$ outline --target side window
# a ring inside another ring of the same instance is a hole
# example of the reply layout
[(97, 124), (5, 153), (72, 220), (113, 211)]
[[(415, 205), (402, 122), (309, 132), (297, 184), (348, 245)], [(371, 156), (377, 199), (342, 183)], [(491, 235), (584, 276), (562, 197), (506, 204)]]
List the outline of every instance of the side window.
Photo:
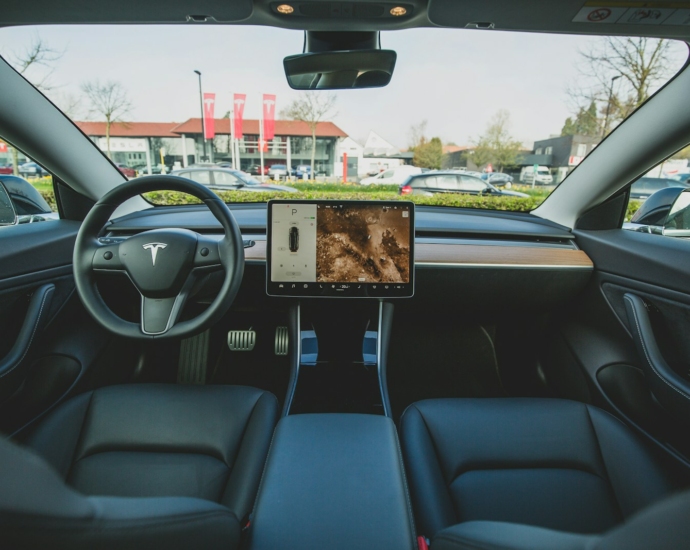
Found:
[(381, 175), (381, 179), (393, 178), (394, 172), (393, 170), (388, 170), (382, 173), (384, 174)]
[(436, 177), (427, 177), (425, 178), (421, 178), (424, 183), (424, 187), (431, 188), (435, 189), (439, 187), (438, 182), (438, 178)]
[(18, 223), (31, 223), (59, 218), (55, 201), (52, 176), (47, 170), (0, 137), (0, 180), (4, 185), (17, 215)]
[(459, 187), (456, 175), (442, 175), (437, 177), (438, 187), (445, 190), (457, 190)]
[(458, 187), (459, 190), (467, 192), (483, 192), (486, 188), (486, 184), (482, 181), (477, 178), (466, 176), (460, 176), (460, 181)]
[(630, 198), (623, 227), (625, 229), (671, 237), (690, 238), (690, 147), (686, 147), (633, 182), (630, 188)]
[(210, 172), (202, 170), (200, 171), (193, 171), (189, 172), (189, 178), (194, 181), (202, 184), (206, 184), (206, 185), (210, 184)]
[(233, 174), (226, 172), (218, 171), (214, 171), (213, 174), (214, 179), (214, 183), (222, 185), (237, 186), (239, 182), (237, 178)]

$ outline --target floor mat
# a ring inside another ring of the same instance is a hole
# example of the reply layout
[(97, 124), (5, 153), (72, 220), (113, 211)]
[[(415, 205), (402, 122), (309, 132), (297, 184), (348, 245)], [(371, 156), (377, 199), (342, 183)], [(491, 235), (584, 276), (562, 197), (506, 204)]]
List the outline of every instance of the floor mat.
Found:
[[(281, 407), (286, 394), (289, 376), (289, 355), (275, 355), (275, 347), (276, 327), (287, 326), (287, 313), (268, 314), (264, 312), (233, 312), (229, 319), (212, 334), (212, 344), (210, 356), (216, 359), (209, 367), (208, 383), (252, 386), (269, 391), (277, 397)], [(232, 351), (228, 348), (227, 339), (229, 330), (247, 330), (251, 328), (257, 334), (253, 351)]]
[(450, 325), (420, 326), (420, 322), (407, 322), (402, 317), (394, 320), (389, 350), (388, 373), (388, 385), (393, 417), (397, 420), (407, 406), (412, 403), (423, 399), (447, 397), (486, 397), (505, 396), (498, 373), (496, 356), (490, 333), (480, 325)]

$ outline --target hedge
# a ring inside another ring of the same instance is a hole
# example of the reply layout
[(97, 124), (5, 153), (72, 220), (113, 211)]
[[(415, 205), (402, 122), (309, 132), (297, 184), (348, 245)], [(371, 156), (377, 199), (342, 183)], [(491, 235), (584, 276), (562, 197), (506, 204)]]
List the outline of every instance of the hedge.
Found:
[[(357, 189), (335, 193), (327, 191), (300, 191), (296, 193), (277, 192), (219, 191), (215, 192), (225, 201), (231, 203), (249, 203), (264, 202), (270, 199), (325, 199), (348, 200), (411, 200), (419, 205), (442, 206), (528, 212), (532, 210), (541, 203), (543, 199), (531, 197), (527, 198), (511, 197), (489, 197), (455, 194), (439, 194), (429, 197), (412, 195), (402, 196), (386, 191), (369, 191), (363, 192)], [(184, 193), (165, 191), (144, 194), (144, 198), (157, 205), (168, 205), (199, 204), (199, 200)]]
[[(270, 199), (331, 199), (354, 200), (410, 200), (420, 205), (439, 206), (508, 211), (529, 212), (537, 207), (547, 197), (543, 195), (531, 196), (527, 198), (513, 197), (498, 197), (455, 194), (438, 194), (430, 197), (414, 195), (400, 196), (385, 186), (373, 186), (369, 187), (332, 184), (296, 184), (300, 189), (298, 193), (275, 192), (215, 191), (223, 200), (230, 203), (249, 203), (264, 202)], [(187, 194), (169, 191), (159, 191), (145, 194), (145, 198), (155, 205), (173, 205), (200, 204), (199, 200)], [(40, 193), (54, 211), (58, 211), (53, 190), (39, 189)], [(630, 200), (624, 221), (629, 221), (642, 203), (638, 201)]]

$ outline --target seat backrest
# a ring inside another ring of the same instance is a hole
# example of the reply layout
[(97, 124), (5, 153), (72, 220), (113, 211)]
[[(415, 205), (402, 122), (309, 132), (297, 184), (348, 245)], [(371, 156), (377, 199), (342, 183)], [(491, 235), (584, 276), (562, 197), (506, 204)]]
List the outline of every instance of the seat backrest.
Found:
[(87, 497), (68, 487), (55, 470), (35, 454), (7, 440), (0, 440), (0, 530), (3, 548), (46, 548), (79, 550), (93, 548), (105, 549), (126, 548), (136, 550), (154, 547), (182, 549), (191, 548), (233, 548), (239, 543), (240, 527), (237, 519), (226, 507), (198, 499), (182, 497), (148, 498)]

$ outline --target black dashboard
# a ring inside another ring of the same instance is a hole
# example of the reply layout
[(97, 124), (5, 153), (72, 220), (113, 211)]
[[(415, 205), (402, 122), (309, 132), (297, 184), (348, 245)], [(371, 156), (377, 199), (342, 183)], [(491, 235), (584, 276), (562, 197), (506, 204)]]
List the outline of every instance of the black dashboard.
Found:
[[(588, 256), (577, 247), (573, 233), (568, 229), (529, 214), (498, 211), (472, 210), (417, 206), (414, 223), (415, 269), (414, 297), (405, 301), (405, 307), (422, 310), (431, 307), (439, 311), (452, 311), (457, 315), (481, 312), (488, 313), (502, 310), (547, 311), (570, 300), (587, 284), (594, 267)], [(248, 303), (266, 300), (286, 300), (290, 298), (267, 297), (267, 205), (263, 203), (229, 205), (246, 241), (245, 246), (246, 271), (239, 299)], [(113, 220), (106, 228), (106, 237), (125, 237), (147, 230), (164, 227), (186, 228), (207, 235), (222, 234), (221, 226), (204, 206), (172, 206), (147, 209)]]

